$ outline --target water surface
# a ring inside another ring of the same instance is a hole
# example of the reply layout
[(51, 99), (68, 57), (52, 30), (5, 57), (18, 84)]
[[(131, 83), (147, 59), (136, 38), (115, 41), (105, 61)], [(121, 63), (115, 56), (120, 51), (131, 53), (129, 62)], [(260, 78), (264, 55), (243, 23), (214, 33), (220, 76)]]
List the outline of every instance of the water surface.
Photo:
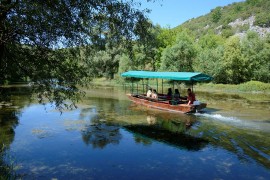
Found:
[(91, 88), (75, 110), (68, 111), (61, 113), (55, 110), (53, 106), (49, 104), (43, 105), (37, 104), (26, 88), (8, 88), (4, 91), (6, 95), (5, 103), (10, 102), (11, 104), (2, 106), (0, 110), (0, 143), (5, 144), (0, 161), (2, 165), (13, 167), (14, 171), (25, 179), (152, 179), (270, 179), (270, 99), (267, 95), (261, 98), (255, 95), (232, 95), (203, 93), (197, 92), (197, 98), (208, 103), (208, 108), (202, 113), (197, 113), (193, 115), (185, 115), (154, 110), (133, 104), (126, 98), (125, 93), (121, 88)]

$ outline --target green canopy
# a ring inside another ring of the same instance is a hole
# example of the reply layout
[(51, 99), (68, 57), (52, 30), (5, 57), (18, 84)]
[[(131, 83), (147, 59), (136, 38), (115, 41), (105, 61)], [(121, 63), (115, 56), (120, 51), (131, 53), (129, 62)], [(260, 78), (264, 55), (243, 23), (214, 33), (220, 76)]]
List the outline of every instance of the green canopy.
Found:
[(144, 78), (165, 79), (183, 81), (201, 82), (205, 82), (210, 81), (213, 79), (212, 77), (202, 73), (198, 72), (162, 72), (144, 71), (127, 71), (129, 72), (122, 73), (121, 76), (123, 77)]

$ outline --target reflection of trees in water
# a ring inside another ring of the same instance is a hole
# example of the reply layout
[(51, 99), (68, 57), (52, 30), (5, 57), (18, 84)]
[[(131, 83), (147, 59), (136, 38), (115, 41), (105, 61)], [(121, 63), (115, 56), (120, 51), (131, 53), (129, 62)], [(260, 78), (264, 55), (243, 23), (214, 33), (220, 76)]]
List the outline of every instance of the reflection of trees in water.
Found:
[(31, 96), (29, 92), (29, 88), (20, 88), (16, 87), (4, 88), (0, 87), (0, 104), (1, 102), (0, 111), (0, 179), (11, 179), (15, 178), (14, 171), (12, 167), (12, 165), (7, 164), (4, 160), (6, 156), (6, 153), (9, 148), (10, 144), (14, 141), (15, 133), (14, 129), (18, 124), (18, 117), (20, 114), (20, 109), (26, 105), (29, 104), (30, 99), (28, 98)]
[[(10, 145), (14, 138), (15, 134), (14, 128), (18, 125), (18, 121), (17, 114), (14, 110), (10, 109), (1, 109), (0, 114), (0, 147), (3, 147), (1, 146), (5, 145), (5, 148), (6, 147)], [(0, 148), (1, 151), (2, 148)]]
[(101, 110), (93, 108), (85, 109), (79, 114), (85, 114), (81, 117), (86, 118), (88, 115), (88, 119), (92, 122), (90, 124), (86, 126), (82, 132), (82, 138), (85, 143), (85, 144), (90, 145), (90, 144), (95, 148), (101, 148), (101, 149), (105, 147), (109, 144), (118, 144), (120, 141), (122, 137), (119, 125), (107, 123), (108, 122), (104, 122), (110, 118), (111, 118), (110, 113), (114, 113), (124, 108), (118, 107), (122, 105), (117, 101), (119, 100), (111, 99), (107, 99), (95, 97), (91, 97), (91, 101), (89, 102), (93, 103), (94, 102), (97, 107), (101, 109)]
[(15, 136), (15, 132), (14, 129), (18, 123), (18, 119), (14, 110), (10, 109), (0, 109), (0, 179), (6, 179), (11, 178), (12, 171), (12, 167), (5, 162), (4, 160), (6, 156), (6, 152), (9, 148), (10, 145), (13, 141)]
[(152, 144), (152, 140), (149, 138), (144, 137), (144, 136), (138, 134), (134, 134), (134, 138), (135, 142), (139, 144), (140, 143), (144, 145), (148, 145)]
[(88, 108), (86, 109), (82, 109), (80, 115), (81, 118), (87, 118), (90, 120), (90, 124), (88, 124), (83, 128), (82, 133), (82, 138), (85, 143), (85, 144), (90, 145), (90, 144), (95, 148), (104, 148), (106, 145), (111, 144), (118, 144), (122, 136), (119, 131), (119, 126), (113, 125), (105, 122), (105, 116), (104, 112), (99, 112), (98, 114), (96, 108)]
[(94, 148), (100, 148), (102, 149), (107, 146), (105, 145), (112, 144), (118, 144), (122, 136), (119, 131), (119, 127), (113, 125), (109, 125), (105, 123), (99, 122), (98, 122), (91, 125), (87, 125), (87, 126), (82, 132), (82, 136), (83, 140), (87, 145), (91, 144)]

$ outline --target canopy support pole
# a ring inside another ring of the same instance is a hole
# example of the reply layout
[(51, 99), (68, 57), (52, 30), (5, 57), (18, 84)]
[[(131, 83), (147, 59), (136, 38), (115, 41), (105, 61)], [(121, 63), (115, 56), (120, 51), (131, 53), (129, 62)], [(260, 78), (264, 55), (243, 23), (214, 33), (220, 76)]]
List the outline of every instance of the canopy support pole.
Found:
[(133, 78), (131, 80), (132, 82), (131, 93), (133, 96)]
[(144, 93), (144, 79), (142, 79), (143, 89), (143, 95)]
[(138, 94), (138, 85), (139, 83), (137, 81), (136, 85), (137, 83), (137, 96)]
[(157, 93), (158, 91), (158, 79), (156, 79), (157, 87)]
[(163, 93), (163, 78), (162, 80), (162, 95)]

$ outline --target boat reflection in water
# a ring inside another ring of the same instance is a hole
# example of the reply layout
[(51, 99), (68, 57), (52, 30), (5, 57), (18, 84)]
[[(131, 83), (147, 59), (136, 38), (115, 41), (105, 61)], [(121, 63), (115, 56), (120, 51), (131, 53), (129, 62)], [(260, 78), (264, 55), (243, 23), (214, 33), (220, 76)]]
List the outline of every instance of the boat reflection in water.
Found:
[[(191, 151), (197, 151), (203, 149), (209, 142), (209, 141), (200, 137), (195, 137), (188, 134), (189, 129), (191, 128), (192, 124), (196, 122), (193, 116), (187, 115), (182, 114), (179, 120), (179, 114), (170, 114), (156, 111), (155, 113), (151, 112), (147, 112), (147, 118), (146, 120), (148, 124), (144, 124), (128, 125), (124, 126), (125, 129), (134, 134), (136, 138), (140, 137), (143, 138), (147, 138), (150, 140), (156, 141), (168, 144), (181, 149), (185, 149)], [(164, 116), (167, 116), (165, 121)]]

